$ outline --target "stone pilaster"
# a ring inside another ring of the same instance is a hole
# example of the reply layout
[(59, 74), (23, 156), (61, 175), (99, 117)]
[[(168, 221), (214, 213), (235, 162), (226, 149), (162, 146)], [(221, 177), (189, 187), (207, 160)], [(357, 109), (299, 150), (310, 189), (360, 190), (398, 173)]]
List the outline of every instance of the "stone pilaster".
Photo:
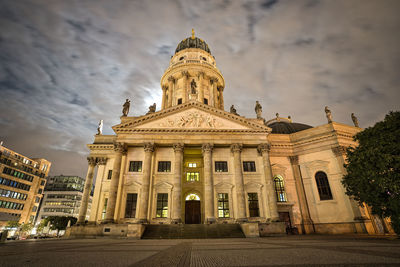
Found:
[(174, 88), (175, 80), (173, 76), (170, 76), (168, 79), (168, 107), (171, 107), (173, 102), (174, 90), (175, 92)]
[(167, 89), (168, 87), (164, 85), (162, 87), (162, 93), (163, 91), (162, 98), (162, 109), (165, 109), (167, 105), (166, 100)]
[(183, 82), (182, 95), (182, 103), (186, 103), (187, 101), (188, 94), (187, 90), (188, 86), (187, 87), (188, 79), (188, 75), (189, 75), (187, 71), (182, 71)]
[(98, 168), (97, 172), (95, 190), (94, 189), (93, 199), (91, 207), (91, 211), (89, 221), (91, 222), (95, 222), (98, 220), (99, 204), (101, 191), (102, 183), (104, 178), (105, 172), (105, 167), (107, 162), (107, 158), (98, 158), (97, 160)]
[(242, 145), (240, 144), (232, 144), (231, 147), (231, 152), (233, 153), (234, 161), (234, 167), (235, 175), (234, 173), (235, 179), (236, 196), (237, 202), (236, 200), (237, 206), (237, 214), (236, 219), (240, 222), (247, 221), (246, 212), (246, 204), (244, 188), (244, 182), (242, 168), (241, 157)]
[(210, 101), (209, 101), (211, 106), (216, 107), (216, 100), (214, 91), (216, 90), (217, 84), (217, 80), (218, 82), (217, 78), (215, 78), (211, 77), (210, 80), (211, 87), (209, 91), (209, 93)]
[(181, 217), (182, 207), (181, 191), (182, 193), (182, 173), (183, 155), (184, 145), (180, 143), (176, 143), (178, 144), (173, 144), (174, 154), (174, 175), (172, 195), (172, 222), (175, 223), (180, 223), (182, 222)]
[(224, 109), (224, 104), (223, 91), (223, 87), (219, 87), (220, 97), (220, 107), (223, 111)]
[(291, 156), (289, 157), (291, 164), (293, 173), (295, 181), (296, 188), (302, 219), (301, 225), (302, 227), (302, 232), (307, 234), (312, 233), (316, 232), (315, 231), (314, 225), (310, 215), (308, 203), (306, 196), (303, 180), (301, 173), (298, 156)]
[(104, 221), (105, 223), (114, 222), (114, 217), (117, 197), (120, 172), (122, 159), (122, 155), (126, 153), (127, 152), (126, 147), (127, 146), (123, 143), (116, 142), (115, 144), (114, 142), (114, 149), (115, 155), (112, 173), (109, 190), (109, 195), (107, 204), (106, 215)]
[(92, 157), (87, 157), (88, 163), (88, 169), (86, 177), (84, 190), (82, 198), (81, 205), (79, 212), (78, 219), (77, 223), (80, 224), (84, 223), (87, 211), (88, 202), (93, 181), (94, 171), (94, 169), (96, 165), (96, 158)]
[(204, 92), (203, 81), (205, 74), (204, 72), (199, 72), (199, 83), (198, 87), (199, 97), (199, 101), (202, 103), (204, 103)]
[(154, 144), (150, 143), (145, 143), (144, 146), (145, 155), (144, 157), (142, 183), (140, 198), (139, 219), (142, 223), (147, 223), (148, 221), (147, 215), (148, 211), (149, 201), (149, 191), (150, 181), (151, 167), (152, 155), (154, 151)]
[(258, 146), (258, 150), (262, 157), (265, 179), (266, 188), (268, 195), (268, 205), (270, 212), (272, 221), (279, 221), (279, 216), (277, 208), (277, 199), (274, 186), (273, 180), (272, 169), (271, 167), (269, 154), (270, 146), (269, 144), (261, 144)]
[(217, 93), (217, 88), (218, 78), (214, 78), (213, 83), (213, 93), (214, 105), (212, 105), (216, 108), (219, 108), (219, 103)]
[(202, 145), (202, 149), (204, 165), (204, 200), (203, 202), (205, 206), (205, 223), (211, 223), (215, 222), (214, 209), (214, 197), (212, 169), (212, 153), (213, 145), (208, 143)]

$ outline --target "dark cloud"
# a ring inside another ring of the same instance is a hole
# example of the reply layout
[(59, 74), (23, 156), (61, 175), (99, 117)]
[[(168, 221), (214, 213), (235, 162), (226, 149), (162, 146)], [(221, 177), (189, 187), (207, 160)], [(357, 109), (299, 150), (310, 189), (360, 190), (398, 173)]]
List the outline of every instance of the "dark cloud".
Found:
[(295, 121), (313, 125), (320, 125), (326, 122), (323, 108), (327, 105), (332, 109), (334, 120), (345, 123), (351, 123), (350, 113), (354, 112), (359, 118), (361, 126), (366, 127), (383, 118), (388, 111), (399, 109), (400, 37), (397, 33), (400, 25), (399, 9), (400, 3), (396, 0), (371, 1), (358, 0), (319, 1), (315, 0), (289, 1), (230, 1), (226, 0), (214, 1), (177, 0), (173, 1), (112, 1), (104, 0), (72, 1), (22, 0), (18, 1), (0, 1), (0, 139), (4, 140), (6, 146), (33, 157), (44, 157), (53, 162), (52, 174), (70, 174), (85, 175), (87, 149), (85, 145), (92, 142), (99, 120), (104, 119), (104, 134), (113, 134), (111, 126), (118, 124), (124, 98), (132, 99), (131, 116), (144, 115), (152, 102), (161, 105), (161, 90), (159, 82), (178, 43), (191, 34), (191, 28), (195, 28), (196, 34), (207, 42), (226, 81), (225, 96), (226, 109), (233, 103), (241, 115), (254, 117), (254, 101), (260, 100), (267, 120), (278, 112), (283, 116), (291, 115)]

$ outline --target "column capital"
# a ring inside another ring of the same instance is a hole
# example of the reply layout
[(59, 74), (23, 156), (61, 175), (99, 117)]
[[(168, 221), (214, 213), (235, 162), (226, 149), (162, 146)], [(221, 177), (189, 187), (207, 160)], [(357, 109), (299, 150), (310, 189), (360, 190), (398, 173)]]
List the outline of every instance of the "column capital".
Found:
[(147, 152), (153, 152), (154, 150), (154, 144), (152, 143), (144, 143), (144, 151)]
[(97, 158), (97, 164), (100, 165), (105, 165), (107, 161), (107, 158), (105, 157), (100, 157), (102, 158)]
[(207, 143), (206, 143), (202, 145), (202, 153), (211, 152), (212, 152), (213, 148), (213, 144)]
[(126, 144), (121, 142), (115, 142), (114, 145), (114, 151), (118, 153), (123, 153), (124, 155), (127, 151)]
[(346, 151), (347, 147), (343, 146), (339, 146), (335, 147), (332, 147), (331, 149), (335, 155), (337, 157), (341, 156), (346, 155)]
[(233, 144), (230, 146), (231, 152), (235, 153), (236, 152), (241, 152), (242, 150), (242, 146), (243, 148), (242, 144), (236, 143), (234, 144)]
[(218, 82), (218, 78), (214, 77), (210, 77), (210, 80), (211, 84), (217, 83)]
[(169, 88), (168, 87), (167, 85), (162, 85), (162, 90), (165, 91)]
[(168, 79), (168, 81), (174, 83), (175, 82), (175, 78), (173, 76), (169, 76)]
[(295, 156), (289, 156), (290, 161), (292, 165), (299, 165), (299, 158), (296, 154)]
[(203, 71), (199, 71), (198, 74), (199, 79), (201, 77), (205, 78), (203, 77), (205, 77), (205, 72)]
[(270, 151), (271, 147), (272, 146), (268, 143), (264, 143), (257, 146), (257, 150), (262, 156), (264, 153), (268, 153)]
[(88, 162), (89, 166), (95, 166), (96, 164), (96, 158), (94, 157), (87, 157)]
[(175, 152), (182, 152), (184, 149), (184, 144), (182, 143), (177, 143), (173, 144), (174, 153)]
[(183, 78), (184, 77), (186, 76), (187, 78), (189, 76), (189, 72), (187, 71), (183, 71), (181, 73)]

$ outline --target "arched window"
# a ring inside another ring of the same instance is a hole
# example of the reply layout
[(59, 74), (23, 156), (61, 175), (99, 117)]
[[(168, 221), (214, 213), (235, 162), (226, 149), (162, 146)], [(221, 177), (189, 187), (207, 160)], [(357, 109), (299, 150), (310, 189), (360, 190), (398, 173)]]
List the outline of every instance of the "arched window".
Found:
[(283, 178), (279, 175), (278, 175), (274, 177), (274, 182), (275, 190), (278, 202), (286, 202), (287, 200), (285, 191)]
[(328, 178), (325, 172), (319, 171), (315, 174), (315, 177), (318, 190), (320, 196), (320, 200), (329, 200), (333, 199), (329, 184)]

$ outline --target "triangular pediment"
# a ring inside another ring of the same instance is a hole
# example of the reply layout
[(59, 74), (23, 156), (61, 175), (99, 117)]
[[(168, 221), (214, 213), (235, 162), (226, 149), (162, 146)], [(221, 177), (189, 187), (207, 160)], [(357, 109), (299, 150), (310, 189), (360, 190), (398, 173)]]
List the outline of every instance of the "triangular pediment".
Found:
[(271, 131), (269, 127), (246, 118), (229, 113), (195, 101), (176, 106), (143, 116), (134, 118), (125, 118), (124, 123), (114, 126), (113, 128), (116, 133), (122, 133), (138, 131), (142, 132), (147, 130), (152, 131), (164, 131), (168, 130), (175, 131), (228, 131), (263, 132), (267, 133)]

